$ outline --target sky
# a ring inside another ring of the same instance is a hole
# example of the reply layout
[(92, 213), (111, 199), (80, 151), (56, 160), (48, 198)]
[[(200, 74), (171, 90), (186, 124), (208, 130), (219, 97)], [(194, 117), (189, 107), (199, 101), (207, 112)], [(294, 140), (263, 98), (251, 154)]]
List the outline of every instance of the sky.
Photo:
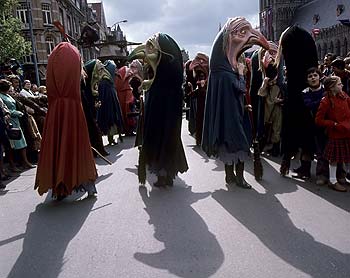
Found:
[[(120, 23), (121, 28), (128, 41), (137, 42), (145, 42), (149, 37), (158, 32), (165, 33), (169, 35), (178, 43), (179, 47), (189, 52), (190, 58), (193, 58), (198, 51), (203, 52), (209, 55), (212, 44), (219, 29), (220, 23), (222, 27), (229, 17), (244, 16), (251, 23), (253, 27), (257, 27), (259, 20), (259, 1), (257, 0), (164, 0), (131, 1), (130, 0), (102, 0), (107, 24), (108, 27), (119, 21), (127, 20), (127, 23)], [(101, 2), (101, 0), (88, 0), (88, 3), (97, 2)]]

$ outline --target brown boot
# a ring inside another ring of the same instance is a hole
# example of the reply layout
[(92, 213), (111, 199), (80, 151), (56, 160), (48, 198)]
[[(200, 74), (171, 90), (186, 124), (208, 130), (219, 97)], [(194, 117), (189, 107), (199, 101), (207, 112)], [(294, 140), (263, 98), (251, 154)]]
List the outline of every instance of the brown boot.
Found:
[(341, 192), (347, 192), (347, 189), (338, 182), (334, 183), (336, 184), (329, 183), (329, 188), (330, 188), (336, 191)]

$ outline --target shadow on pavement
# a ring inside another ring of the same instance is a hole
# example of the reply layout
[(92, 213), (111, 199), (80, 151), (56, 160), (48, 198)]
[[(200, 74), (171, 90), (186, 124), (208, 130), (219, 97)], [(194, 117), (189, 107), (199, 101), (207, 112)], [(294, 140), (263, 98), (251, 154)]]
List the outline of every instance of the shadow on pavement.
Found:
[[(305, 231), (299, 229), (294, 225), (289, 216), (289, 212), (283, 206), (275, 195), (287, 193), (297, 190), (297, 186), (295, 181), (291, 179), (284, 179), (282, 184), (278, 179), (282, 179), (278, 174), (264, 163), (265, 174), (265, 179), (260, 183), (265, 189), (267, 193), (260, 193), (253, 189), (249, 190), (241, 189), (234, 187), (232, 192), (222, 189), (216, 191), (211, 195), (222, 207), (251, 232), (256, 235), (263, 244), (279, 257), (294, 267), (308, 274), (312, 277), (320, 278), (327, 277), (346, 277), (350, 272), (350, 254), (344, 254), (335, 249), (315, 240), (310, 234)], [(252, 172), (251, 165), (247, 165), (248, 172)]]
[[(262, 161), (264, 169), (264, 174), (263, 181), (258, 183), (264, 184), (268, 187), (275, 184), (278, 186), (273, 188), (273, 191), (280, 190), (282, 194), (285, 189), (288, 194), (288, 188), (285, 188), (286, 183), (288, 187), (291, 183), (296, 184), (313, 193), (336, 206), (350, 213), (350, 192), (344, 193), (337, 192), (331, 189), (329, 189), (327, 185), (322, 186), (316, 185), (315, 181), (316, 181), (314, 173), (315, 171), (315, 163), (312, 164), (312, 176), (310, 180), (304, 180), (291, 177), (290, 175), (285, 177), (281, 177), (279, 173), (279, 168), (277, 170), (271, 166), (271, 163), (277, 163), (279, 167), (282, 158), (263, 157)], [(252, 162), (247, 163), (246, 171), (252, 174), (254, 174)], [(292, 161), (290, 172), (292, 172), (293, 164), (298, 165), (298, 160), (294, 160), (296, 161)], [(273, 182), (266, 185), (268, 180)], [(350, 191), (350, 187), (348, 186), (348, 190)]]
[(209, 196), (210, 192), (200, 193), (194, 193), (184, 182), (177, 178), (173, 188), (168, 190), (164, 189), (159, 190), (155, 188), (148, 192), (146, 187), (140, 187), (140, 194), (145, 205), (145, 210), (148, 214), (150, 218), (149, 223), (154, 226), (154, 237), (159, 241), (164, 243), (164, 249), (158, 252), (152, 253), (146, 253), (138, 252), (133, 255), (139, 261), (154, 268), (164, 269), (180, 277), (199, 277), (203, 278), (212, 276), (220, 267), (224, 260), (224, 254), (215, 236), (209, 231), (205, 222), (195, 210), (190, 206), (194, 203)]
[(90, 198), (79, 201), (69, 202), (47, 202), (37, 205), (35, 211), (30, 214), (25, 233), (19, 236), (24, 237), (23, 248), (21, 253), (9, 274), (7, 278), (32, 277), (37, 277), (54, 278), (58, 277), (64, 264), (64, 254), (69, 243), (79, 231), (89, 214), (96, 200), (95, 198)]

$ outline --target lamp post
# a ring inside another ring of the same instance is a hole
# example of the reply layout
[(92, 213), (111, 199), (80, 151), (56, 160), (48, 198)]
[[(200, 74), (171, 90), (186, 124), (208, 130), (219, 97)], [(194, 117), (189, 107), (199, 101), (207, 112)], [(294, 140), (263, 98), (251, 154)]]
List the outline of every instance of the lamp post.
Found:
[(36, 83), (39, 87), (40, 85), (40, 80), (38, 68), (37, 56), (36, 56), (37, 54), (35, 41), (33, 29), (32, 13), (31, 12), (29, 0), (26, 0), (28, 17), (29, 25), (31, 40), (32, 49), (33, 55), (32, 54), (33, 59), (35, 72), (36, 79)]
[(111, 30), (111, 32), (114, 26), (114, 31), (116, 29), (116, 25), (120, 23), (125, 23), (129, 21), (125, 19), (124, 20), (118, 21), (113, 24), (112, 23)]

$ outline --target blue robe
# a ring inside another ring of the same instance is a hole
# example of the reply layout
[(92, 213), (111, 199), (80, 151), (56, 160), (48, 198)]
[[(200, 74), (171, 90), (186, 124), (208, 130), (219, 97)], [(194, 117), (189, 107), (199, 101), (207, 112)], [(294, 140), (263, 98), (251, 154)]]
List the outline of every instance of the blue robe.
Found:
[(241, 162), (248, 156), (250, 149), (251, 128), (244, 110), (244, 106), (246, 87), (245, 79), (232, 69), (223, 49), (223, 36), (222, 31), (216, 37), (212, 50), (210, 60), (210, 69), (207, 93), (205, 111), (202, 144), (203, 149), (207, 155), (217, 157), (226, 164), (230, 164), (238, 162), (238, 158)]

